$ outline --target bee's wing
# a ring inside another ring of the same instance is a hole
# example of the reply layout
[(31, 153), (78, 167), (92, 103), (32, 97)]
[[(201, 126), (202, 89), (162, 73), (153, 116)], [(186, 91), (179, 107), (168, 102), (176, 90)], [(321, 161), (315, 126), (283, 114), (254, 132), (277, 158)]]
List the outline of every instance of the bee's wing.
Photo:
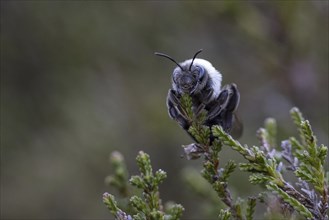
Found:
[(235, 112), (233, 115), (233, 120), (232, 127), (230, 132), (231, 136), (235, 138), (236, 139), (240, 138), (242, 136), (243, 130), (243, 124), (240, 118)]

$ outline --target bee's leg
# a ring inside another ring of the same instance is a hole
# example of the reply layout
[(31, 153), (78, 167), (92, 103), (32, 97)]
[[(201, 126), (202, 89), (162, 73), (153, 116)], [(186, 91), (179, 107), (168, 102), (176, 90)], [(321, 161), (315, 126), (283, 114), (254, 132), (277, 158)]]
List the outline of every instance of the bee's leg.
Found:
[(217, 99), (210, 103), (209, 106), (211, 106), (208, 111), (208, 120), (211, 120), (218, 116), (223, 110), (225, 107), (227, 103), (229, 95), (229, 93), (227, 89), (225, 89), (221, 91), (221, 92), (217, 98)]
[(168, 93), (167, 100), (167, 104), (169, 116), (173, 119), (176, 120), (183, 129), (187, 131), (190, 126), (190, 124), (186, 117), (181, 113), (181, 108), (179, 100), (175, 92), (171, 89), (170, 89)]
[(224, 106), (219, 118), (220, 120), (220, 124), (226, 132), (230, 132), (231, 131), (234, 120), (234, 116), (233, 115), (237, 108), (239, 104), (240, 96), (239, 92), (236, 85), (235, 84), (231, 84), (227, 86), (224, 87), (227, 87), (228, 95), (226, 103), (225, 101), (225, 106)]
[(237, 108), (239, 104), (240, 98), (240, 94), (238, 90), (236, 85), (234, 84), (230, 84), (229, 87), (229, 97), (228, 102), (226, 106), (227, 111), (234, 112)]
[(212, 102), (211, 99), (213, 95), (213, 90), (208, 90), (210, 91), (206, 91), (205, 93), (201, 98), (202, 101), (196, 109), (195, 108), (194, 114), (198, 116), (205, 108), (208, 112), (208, 109), (206, 109), (206, 106), (210, 103)]
[(239, 99), (240, 97), (239, 93), (235, 84), (231, 84), (223, 87), (223, 88), (217, 99), (210, 103), (208, 106), (210, 106), (208, 113), (207, 124), (212, 125), (217, 124), (221, 125), (223, 129), (227, 132), (230, 132), (234, 121), (234, 117), (233, 115), (239, 103)]
[(168, 92), (167, 99), (167, 105), (169, 116), (173, 119), (175, 119), (176, 118), (178, 113), (177, 114), (176, 106), (180, 105), (179, 104), (179, 100), (177, 96), (176, 95), (173, 90), (170, 89)]

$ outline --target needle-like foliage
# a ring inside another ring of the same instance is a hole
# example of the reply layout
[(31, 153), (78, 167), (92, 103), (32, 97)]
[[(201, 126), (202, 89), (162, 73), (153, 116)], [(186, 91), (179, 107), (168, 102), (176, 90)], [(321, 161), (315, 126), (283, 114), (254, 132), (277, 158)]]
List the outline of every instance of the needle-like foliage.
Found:
[[(213, 126), (211, 129), (203, 125), (204, 117), (200, 117), (193, 115), (193, 111), (187, 109), (189, 120), (193, 122), (189, 131), (199, 143), (187, 145), (192, 148), (198, 149), (198, 157), (192, 157), (188, 154), (194, 151), (185, 151), (188, 159), (196, 159), (204, 155), (202, 175), (212, 186), (220, 199), (228, 208), (220, 213), (220, 219), (225, 219), (229, 218), (238, 219), (244, 219), (242, 212), (241, 198), (236, 199), (238, 202), (234, 202), (229, 189), (228, 179), (236, 166), (235, 161), (230, 161), (220, 169), (218, 155), (224, 145), (241, 154), (247, 162), (239, 164), (240, 170), (250, 172), (249, 181), (253, 184), (257, 184), (265, 187), (270, 192), (277, 196), (277, 200), (280, 204), (283, 218), (290, 218), (297, 213), (302, 216), (308, 219), (328, 219), (328, 188), (325, 176), (324, 166), (328, 148), (323, 145), (317, 145), (316, 138), (311, 128), (309, 121), (305, 120), (300, 112), (296, 107), (291, 110), (291, 115), (299, 133), (300, 141), (293, 137), (281, 143), (281, 150), (277, 148), (277, 127), (275, 119), (271, 118), (265, 120), (265, 124), (264, 128), (260, 128), (256, 134), (261, 144), (250, 147), (241, 144), (224, 131), (221, 126)], [(245, 219), (252, 219), (256, 204), (256, 199), (253, 197), (247, 201)], [(289, 170), (293, 171), (299, 181), (295, 183), (289, 183), (284, 177), (284, 172)], [(184, 107), (192, 109), (191, 101), (187, 95), (181, 99)], [(209, 139), (210, 134), (216, 138), (211, 145)]]
[[(187, 120), (191, 125), (188, 131), (193, 136), (197, 143), (193, 143), (183, 146), (186, 158), (190, 160), (203, 158), (201, 175), (211, 187), (214, 193), (209, 198), (213, 201), (218, 200), (226, 207), (219, 210), (218, 218), (222, 220), (236, 219), (240, 220), (253, 220), (257, 202), (264, 203), (267, 207), (264, 217), (272, 219), (293, 219), (299, 216), (306, 219), (319, 220), (328, 220), (328, 176), (325, 170), (325, 162), (328, 151), (328, 147), (318, 144), (309, 121), (305, 119), (297, 108), (293, 108), (290, 113), (298, 131), (299, 137), (292, 137), (277, 143), (277, 127), (275, 119), (271, 118), (265, 120), (264, 128), (260, 128), (256, 133), (260, 143), (253, 146), (243, 145), (225, 132), (221, 126), (208, 127), (204, 125), (207, 113), (204, 109), (195, 113), (192, 108), (192, 99), (187, 95), (183, 95), (181, 99), (182, 109)], [(164, 211), (159, 194), (159, 185), (166, 177), (166, 173), (161, 170), (153, 172), (149, 156), (145, 152), (140, 152), (136, 159), (141, 173), (131, 177), (129, 183), (143, 192), (141, 196), (133, 195), (129, 201), (134, 210), (133, 214), (128, 214), (120, 209), (112, 195), (105, 193), (102, 200), (117, 220), (145, 220), (180, 219), (184, 208), (178, 204), (172, 204)], [(259, 185), (263, 190), (261, 194), (243, 199), (239, 197), (234, 198), (230, 190), (229, 178), (238, 166), (241, 171), (249, 172), (249, 183)], [(116, 187), (122, 195), (127, 196), (128, 191), (127, 178), (127, 173), (122, 157), (115, 153), (112, 157), (112, 162), (115, 169), (114, 175), (107, 178), (107, 182)], [(219, 158), (222, 147), (228, 147), (242, 156), (246, 161), (238, 164), (232, 159), (225, 164), (221, 164)], [(185, 172), (186, 181), (196, 193), (205, 197), (209, 194), (206, 184), (196, 184), (195, 173), (188, 176)], [(296, 176), (297, 181), (289, 182), (286, 177), (288, 172)]]
[[(129, 183), (142, 191), (142, 195), (133, 195), (129, 200), (130, 204), (134, 210), (132, 214), (128, 214), (120, 209), (117, 205), (117, 203), (113, 195), (106, 193), (103, 194), (103, 201), (104, 203), (115, 217), (118, 220), (176, 220), (180, 218), (184, 209), (180, 204), (171, 204), (167, 206), (166, 210), (164, 210), (159, 194), (159, 186), (164, 180), (167, 177), (166, 172), (160, 169), (154, 173), (151, 165), (151, 161), (149, 155), (141, 151), (138, 155), (136, 160), (141, 174), (137, 175), (131, 176)], [(123, 158), (117, 166), (114, 166), (115, 170), (114, 175), (106, 178), (112, 180), (112, 182), (120, 182), (124, 184), (120, 175), (118, 175), (124, 166)], [(123, 187), (117, 187), (116, 183), (111, 185), (115, 186), (120, 192)], [(111, 157), (112, 159), (116, 159), (115, 157)]]

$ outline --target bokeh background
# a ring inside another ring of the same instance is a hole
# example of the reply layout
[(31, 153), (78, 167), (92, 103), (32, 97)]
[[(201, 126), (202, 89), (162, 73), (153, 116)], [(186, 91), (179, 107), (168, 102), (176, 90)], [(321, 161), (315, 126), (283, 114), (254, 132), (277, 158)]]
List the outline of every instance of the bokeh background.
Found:
[[(113, 190), (104, 184), (104, 178), (112, 172), (108, 159), (110, 153), (116, 149), (125, 156), (130, 174), (136, 174), (135, 155), (141, 150), (150, 154), (154, 168), (167, 171), (168, 177), (159, 190), (164, 201), (172, 200), (185, 205), (184, 219), (210, 219), (202, 204), (206, 202), (190, 191), (183, 179), (182, 171), (188, 167), (200, 170), (201, 160), (189, 161), (181, 158), (182, 150), (181, 145), (191, 143), (189, 137), (168, 117), (165, 103), (167, 92), (171, 84), (171, 73), (175, 65), (167, 60), (154, 56), (155, 51), (167, 53), (179, 61), (191, 58), (199, 48), (205, 49), (198, 57), (209, 60), (223, 75), (224, 83), (236, 83), (241, 93), (239, 112), (244, 124), (244, 134), (240, 141), (249, 145), (257, 144), (256, 131), (267, 117), (276, 117), (279, 127), (279, 136), (281, 140), (297, 133), (289, 116), (289, 110), (297, 105), (311, 123), (320, 143), (328, 144), (328, 1), (207, 1), (203, 2), (191, 1), (138, 1), (1, 1), (1, 219), (112, 219), (101, 200), (103, 192)], [(256, 191), (247, 181), (247, 175), (237, 172), (231, 179), (231, 187), (242, 196), (248, 196)], [(232, 158), (242, 162), (242, 157), (225, 148), (222, 161)]]

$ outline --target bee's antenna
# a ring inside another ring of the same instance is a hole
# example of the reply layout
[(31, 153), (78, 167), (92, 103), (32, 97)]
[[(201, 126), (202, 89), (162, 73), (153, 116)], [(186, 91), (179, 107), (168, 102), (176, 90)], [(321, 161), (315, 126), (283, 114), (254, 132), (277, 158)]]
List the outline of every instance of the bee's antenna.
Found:
[(167, 58), (174, 62), (183, 72), (184, 70), (181, 65), (177, 62), (171, 57), (168, 55), (161, 53), (156, 52), (153, 54)]
[(193, 57), (192, 61), (189, 67), (189, 71), (191, 71), (191, 68), (195, 59), (197, 55), (203, 51), (203, 49), (199, 49), (201, 50), (197, 51)]

